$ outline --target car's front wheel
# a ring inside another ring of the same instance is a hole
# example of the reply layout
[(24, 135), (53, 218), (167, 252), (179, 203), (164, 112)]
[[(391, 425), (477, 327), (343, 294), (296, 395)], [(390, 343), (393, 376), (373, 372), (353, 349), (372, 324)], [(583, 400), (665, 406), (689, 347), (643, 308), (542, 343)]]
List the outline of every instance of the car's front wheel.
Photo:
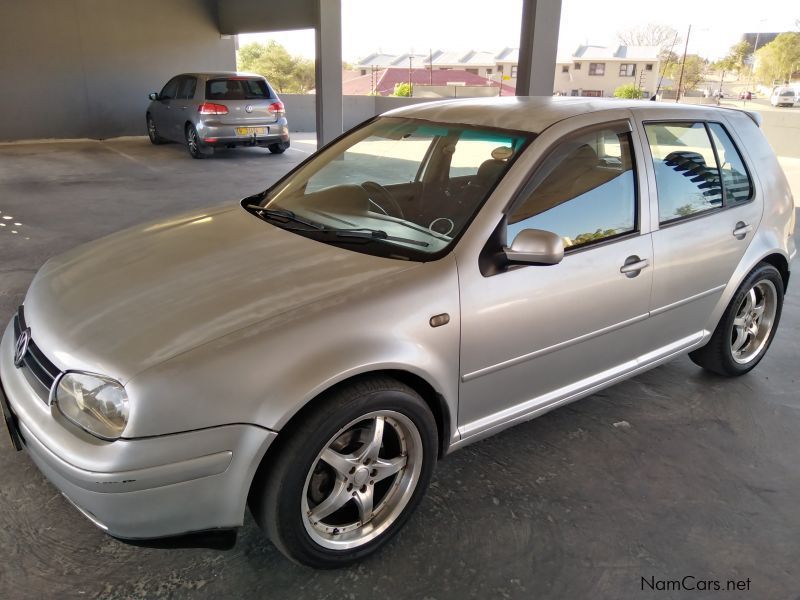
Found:
[(151, 143), (155, 145), (163, 144), (165, 141), (159, 134), (157, 128), (156, 122), (150, 114), (148, 114), (146, 119), (147, 123), (148, 136)]
[(745, 374), (755, 367), (765, 355), (775, 335), (781, 314), (784, 294), (783, 280), (778, 270), (770, 264), (760, 263), (745, 279), (731, 300), (708, 343), (703, 347), (690, 353), (690, 358), (701, 367), (724, 376), (736, 376)]
[(280, 433), (277, 454), (270, 453), (251, 490), (250, 505), (255, 518), (276, 546), (296, 562), (319, 568), (332, 568), (347, 565), (375, 551), (396, 533), (422, 498), (429, 482), (437, 456), (437, 429), (431, 410), (415, 391), (398, 381), (387, 377), (369, 377), (336, 389), (310, 411)]

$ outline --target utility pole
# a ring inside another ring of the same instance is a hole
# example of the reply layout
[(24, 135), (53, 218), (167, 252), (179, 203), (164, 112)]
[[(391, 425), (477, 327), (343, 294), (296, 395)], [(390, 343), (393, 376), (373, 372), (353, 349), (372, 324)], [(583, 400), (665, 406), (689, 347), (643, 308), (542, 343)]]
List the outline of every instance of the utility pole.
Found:
[(676, 95), (676, 103), (678, 103), (681, 95), (681, 88), (683, 80), (684, 71), (686, 58), (688, 49), (689, 38), (691, 33), (691, 25), (689, 25), (683, 56), (680, 73), (678, 87)]
[(429, 85), (432, 86), (432, 73), (433, 69), (432, 62), (432, 48), (429, 48)]
[(670, 59), (673, 53), (674, 47), (677, 42), (678, 36), (680, 34), (676, 33), (670, 48), (669, 54), (662, 69), (655, 93), (651, 99), (655, 100), (657, 97), (667, 69), (670, 63)]
[(412, 71), (412, 66), (413, 56), (411, 53), (409, 56), (409, 97), (413, 97)]

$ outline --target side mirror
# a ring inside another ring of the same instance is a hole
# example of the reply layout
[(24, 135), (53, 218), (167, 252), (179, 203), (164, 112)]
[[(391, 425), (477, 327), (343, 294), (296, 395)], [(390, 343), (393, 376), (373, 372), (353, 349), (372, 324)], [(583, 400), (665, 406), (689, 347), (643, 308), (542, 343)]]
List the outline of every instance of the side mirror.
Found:
[(155, 101), (159, 99), (159, 96), (157, 92), (151, 92), (149, 95), (149, 99), (153, 101)]
[(553, 265), (561, 262), (564, 255), (564, 247), (562, 238), (553, 232), (535, 229), (526, 229), (519, 232), (510, 247), (503, 248), (504, 255), (510, 264), (533, 265)]

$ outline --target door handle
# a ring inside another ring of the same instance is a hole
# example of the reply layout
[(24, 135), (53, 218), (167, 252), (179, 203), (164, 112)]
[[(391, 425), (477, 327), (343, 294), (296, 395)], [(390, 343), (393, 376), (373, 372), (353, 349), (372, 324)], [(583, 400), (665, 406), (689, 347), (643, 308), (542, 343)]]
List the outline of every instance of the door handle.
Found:
[(736, 223), (735, 228), (732, 233), (736, 239), (741, 240), (745, 238), (747, 234), (751, 232), (753, 229), (752, 225), (748, 225), (741, 221)]
[(649, 266), (649, 259), (640, 259), (638, 256), (634, 255), (628, 257), (623, 265), (620, 269), (620, 273), (624, 274), (629, 278), (636, 277), (640, 272), (640, 271)]

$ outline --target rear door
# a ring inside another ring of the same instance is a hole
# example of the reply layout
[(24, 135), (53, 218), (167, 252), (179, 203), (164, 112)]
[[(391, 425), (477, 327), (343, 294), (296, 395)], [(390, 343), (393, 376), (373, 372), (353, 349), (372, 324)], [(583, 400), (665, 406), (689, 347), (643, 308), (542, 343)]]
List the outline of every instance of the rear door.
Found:
[(217, 117), (220, 123), (227, 125), (235, 125), (252, 126), (275, 123), (278, 119), (282, 110), (278, 110), (276, 104), (279, 100), (264, 78), (254, 77), (242, 77), (236, 76), (211, 78), (207, 80), (205, 94), (206, 101), (227, 106), (228, 113)]
[(649, 340), (655, 345), (672, 344), (686, 347), (702, 338), (712, 312), (752, 239), (761, 218), (763, 203), (732, 130), (726, 122), (691, 120), (652, 121), (643, 123), (650, 164), (650, 185), (656, 197), (652, 210), (654, 267)]
[(175, 128), (174, 133), (182, 139), (185, 133), (184, 128), (187, 122), (191, 122), (193, 116), (196, 112), (193, 100), (195, 96), (197, 85), (197, 77), (187, 75), (178, 78), (178, 87), (176, 97), (172, 102), (171, 113), (171, 117)]

